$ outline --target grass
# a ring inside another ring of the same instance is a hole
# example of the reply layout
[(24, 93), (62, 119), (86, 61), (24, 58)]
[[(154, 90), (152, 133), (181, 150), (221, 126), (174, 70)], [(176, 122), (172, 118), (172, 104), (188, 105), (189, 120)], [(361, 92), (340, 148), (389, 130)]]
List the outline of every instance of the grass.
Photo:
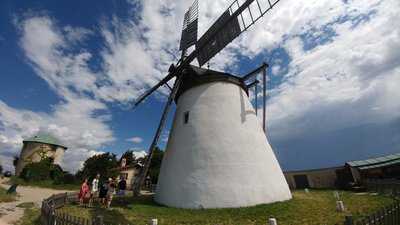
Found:
[(132, 224), (143, 225), (148, 224), (151, 218), (157, 218), (159, 223), (165, 225), (172, 225), (179, 224), (186, 225), (190, 224), (195, 225), (251, 225), (266, 224), (268, 217), (275, 217), (280, 225), (334, 224), (344, 222), (344, 215), (351, 214), (356, 217), (365, 215), (373, 212), (380, 208), (393, 202), (393, 200), (387, 197), (370, 195), (368, 194), (362, 195), (349, 192), (342, 192), (341, 197), (347, 209), (345, 213), (336, 212), (336, 201), (333, 195), (333, 191), (325, 190), (312, 190), (309, 194), (302, 191), (297, 191), (293, 193), (293, 199), (289, 201), (277, 203), (260, 205), (251, 207), (232, 209), (209, 209), (197, 210), (170, 208), (156, 204), (149, 196), (136, 199), (131, 197), (119, 198), (115, 198), (111, 209), (95, 208), (85, 208), (74, 205), (68, 205), (61, 210), (71, 215), (87, 218), (91, 218), (97, 215), (103, 215), (105, 224)]
[(16, 183), (22, 186), (33, 186), (37, 187), (53, 189), (60, 190), (78, 190), (80, 189), (80, 185), (78, 184), (54, 184), (53, 181), (49, 180), (45, 181), (30, 181), (28, 182), (18, 177), (14, 176), (10, 178), (11, 179), (7, 182), (10, 184), (14, 184)]
[(24, 214), (22, 218), (15, 224), (17, 225), (41, 225), (40, 220), (40, 209), (38, 208), (33, 207), (31, 208), (27, 208), (24, 210)]
[(0, 188), (0, 203), (3, 202), (10, 202), (15, 201), (17, 196), (15, 195), (17, 194), (6, 194), (7, 190), (1, 187)]

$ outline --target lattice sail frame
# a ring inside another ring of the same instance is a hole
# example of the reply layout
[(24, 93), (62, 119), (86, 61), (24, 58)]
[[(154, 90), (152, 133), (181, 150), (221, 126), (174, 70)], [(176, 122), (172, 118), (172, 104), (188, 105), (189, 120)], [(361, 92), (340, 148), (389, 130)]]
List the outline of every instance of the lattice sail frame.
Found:
[(204, 65), (209, 60), (213, 57), (238, 36), (250, 27), (278, 3), (281, 0), (235, 0), (224, 12), (199, 40), (196, 44), (197, 54), (197, 58), (200, 66)]
[(197, 40), (198, 22), (198, 0), (195, 0), (192, 5), (186, 12), (184, 16), (181, 39), (180, 42), (180, 46), (179, 50), (185, 51), (186, 49), (195, 44), (196, 44)]

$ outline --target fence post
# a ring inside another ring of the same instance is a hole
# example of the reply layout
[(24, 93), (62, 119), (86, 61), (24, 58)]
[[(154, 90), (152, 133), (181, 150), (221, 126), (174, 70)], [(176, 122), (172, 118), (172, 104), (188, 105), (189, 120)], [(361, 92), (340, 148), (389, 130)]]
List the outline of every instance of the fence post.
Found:
[(269, 220), (269, 225), (277, 225), (277, 220), (274, 218), (269, 218), (268, 222)]
[(344, 212), (345, 211), (345, 207), (343, 201), (336, 201), (336, 210), (339, 212)]
[(151, 225), (158, 225), (158, 219), (151, 219)]
[(54, 202), (53, 203), (50, 207), (50, 216), (49, 214), (50, 221), (49, 225), (55, 225), (56, 223), (55, 211)]
[(68, 194), (69, 193), (65, 192), (64, 197), (64, 205), (68, 203)]
[(353, 219), (352, 215), (347, 215), (346, 214), (345, 219), (344, 225), (354, 225), (353, 220)]

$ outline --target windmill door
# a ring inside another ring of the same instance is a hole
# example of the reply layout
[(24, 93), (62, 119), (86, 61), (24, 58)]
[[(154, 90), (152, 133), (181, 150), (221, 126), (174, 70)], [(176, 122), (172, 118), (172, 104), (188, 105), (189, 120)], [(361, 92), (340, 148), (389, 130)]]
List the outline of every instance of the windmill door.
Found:
[(309, 184), (307, 175), (294, 175), (294, 178), (297, 190), (298, 189), (302, 189), (311, 187), (309, 185)]

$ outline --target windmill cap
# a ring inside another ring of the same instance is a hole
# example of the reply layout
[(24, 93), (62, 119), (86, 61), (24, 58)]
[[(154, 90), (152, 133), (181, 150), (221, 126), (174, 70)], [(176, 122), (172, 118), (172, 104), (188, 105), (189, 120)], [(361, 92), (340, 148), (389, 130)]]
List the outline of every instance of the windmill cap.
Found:
[(182, 83), (179, 88), (175, 98), (175, 102), (178, 102), (179, 97), (186, 91), (192, 88), (206, 83), (217, 82), (226, 82), (235, 84), (242, 88), (247, 94), (247, 88), (245, 84), (241, 79), (241, 78), (228, 73), (221, 72), (208, 69), (204, 69), (193, 65), (188, 65), (183, 71)]
[(23, 143), (29, 142), (33, 142), (40, 143), (49, 144), (62, 147), (62, 148), (67, 149), (67, 147), (62, 144), (61, 143), (58, 139), (53, 136), (49, 134), (43, 133), (39, 133), (34, 136), (30, 138), (23, 140)]

